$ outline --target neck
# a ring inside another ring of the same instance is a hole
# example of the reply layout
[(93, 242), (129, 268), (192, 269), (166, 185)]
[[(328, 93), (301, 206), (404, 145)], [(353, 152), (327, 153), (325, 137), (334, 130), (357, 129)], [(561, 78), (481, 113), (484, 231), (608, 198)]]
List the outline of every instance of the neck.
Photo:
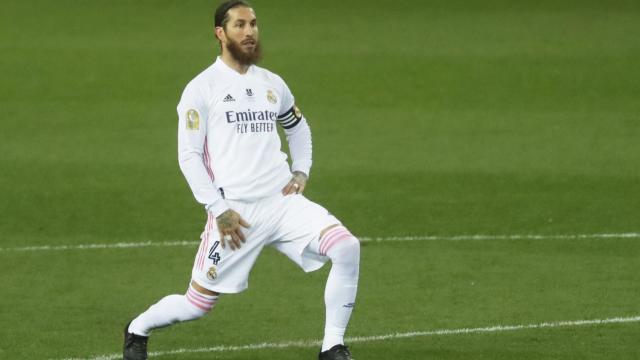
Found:
[(245, 65), (241, 64), (234, 58), (230, 55), (228, 51), (223, 51), (223, 52), (221, 56), (222, 61), (228, 66), (236, 71), (241, 74), (246, 74), (250, 66), (251, 65)]

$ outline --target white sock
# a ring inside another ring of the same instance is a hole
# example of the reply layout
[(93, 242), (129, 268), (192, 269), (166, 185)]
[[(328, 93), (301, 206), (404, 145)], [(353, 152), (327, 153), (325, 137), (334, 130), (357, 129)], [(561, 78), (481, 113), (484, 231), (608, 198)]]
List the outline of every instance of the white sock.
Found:
[(360, 249), (359, 241), (343, 227), (335, 227), (328, 231), (321, 241), (321, 249), (332, 261), (332, 267), (327, 280), (325, 291), (326, 316), (325, 333), (321, 351), (325, 351), (338, 344), (344, 344), (344, 336), (355, 302), (358, 282)]
[(163, 298), (133, 320), (130, 325), (128, 331), (137, 335), (148, 336), (153, 329), (164, 327), (180, 322), (198, 319), (206, 314), (213, 308), (217, 301), (218, 296), (205, 295), (197, 292), (191, 285), (185, 295), (170, 295)]

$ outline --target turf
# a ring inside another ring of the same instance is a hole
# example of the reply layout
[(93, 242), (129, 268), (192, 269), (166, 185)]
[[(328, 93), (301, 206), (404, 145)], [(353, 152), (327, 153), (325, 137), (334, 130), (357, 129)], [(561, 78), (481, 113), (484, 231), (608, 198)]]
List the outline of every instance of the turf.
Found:
[[(306, 195), (327, 207), (360, 236), (495, 234), (575, 234), (640, 232), (640, 101), (640, 5), (633, 1), (454, 1), (254, 1), (265, 49), (264, 66), (284, 76), (311, 125), (314, 137), (314, 165)], [(218, 50), (211, 31), (212, 1), (7, 1), (0, 4), (0, 249), (0, 359), (57, 359), (119, 353), (122, 325), (165, 294), (185, 291), (196, 246), (54, 251), (15, 251), (16, 247), (151, 241), (197, 240), (205, 219), (177, 167), (175, 106), (185, 83), (210, 63)], [(638, 316), (640, 242), (635, 237), (531, 240), (379, 242), (364, 243), (359, 301), (347, 335), (365, 336), (414, 331), (538, 323), (552, 321)], [(273, 250), (264, 252), (252, 273), (250, 289), (243, 294), (223, 297), (212, 316), (157, 332), (151, 342), (151, 351), (315, 339), (322, 333), (322, 292), (327, 269), (306, 275)], [(633, 323), (481, 334), (433, 336), (352, 344), (356, 358), (449, 359), (638, 359), (637, 342), (640, 326)], [(170, 355), (162, 358), (191, 359), (288, 359), (315, 358), (316, 347)]]

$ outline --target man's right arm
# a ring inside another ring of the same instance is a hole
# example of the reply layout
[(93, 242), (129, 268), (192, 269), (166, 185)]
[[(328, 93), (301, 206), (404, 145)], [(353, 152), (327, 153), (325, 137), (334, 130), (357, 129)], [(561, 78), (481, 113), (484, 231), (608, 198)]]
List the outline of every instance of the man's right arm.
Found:
[(217, 217), (229, 209), (226, 203), (213, 183), (213, 174), (209, 161), (206, 144), (208, 109), (200, 93), (193, 86), (187, 86), (177, 107), (179, 120), (178, 133), (178, 153), (179, 165), (197, 201), (205, 206), (207, 210)]

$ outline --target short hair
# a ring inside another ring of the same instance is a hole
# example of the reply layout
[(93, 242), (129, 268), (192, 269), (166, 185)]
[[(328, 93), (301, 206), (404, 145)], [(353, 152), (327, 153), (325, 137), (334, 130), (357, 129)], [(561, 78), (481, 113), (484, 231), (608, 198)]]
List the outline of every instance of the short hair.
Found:
[(247, 7), (251, 7), (250, 4), (245, 1), (239, 0), (229, 0), (220, 4), (217, 8), (215, 12), (214, 23), (215, 21), (215, 27), (222, 27), (224, 28), (229, 19), (228, 15), (228, 11), (236, 7), (242, 6)]

